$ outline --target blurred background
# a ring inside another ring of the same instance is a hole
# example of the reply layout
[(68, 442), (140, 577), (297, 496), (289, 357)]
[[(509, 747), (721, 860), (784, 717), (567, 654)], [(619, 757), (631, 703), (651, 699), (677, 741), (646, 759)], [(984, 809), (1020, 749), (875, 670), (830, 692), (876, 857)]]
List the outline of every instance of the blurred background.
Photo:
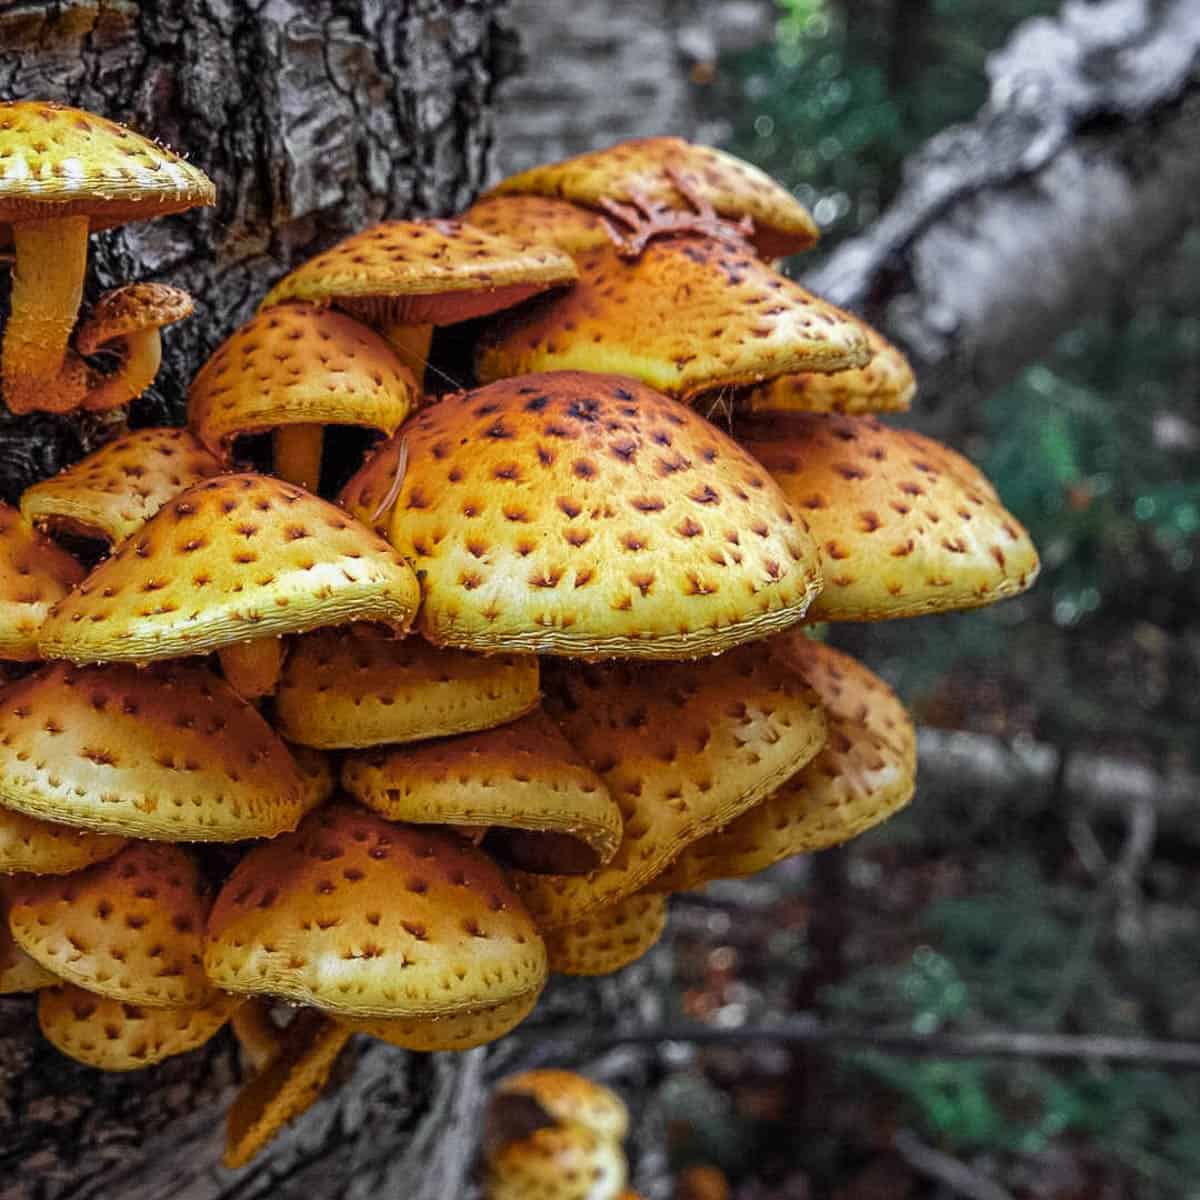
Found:
[[(852, 297), (930, 372), (931, 390), (906, 422), (963, 449), (989, 476), (1041, 547), (1044, 574), (1032, 594), (981, 613), (830, 629), (830, 640), (864, 659), (897, 687), (922, 729), (920, 789), (909, 811), (840, 851), (783, 864), (767, 875), (677, 899), (662, 973), (667, 989), (664, 1024), (700, 1020), (726, 1032), (714, 1044), (668, 1043), (659, 1053), (655, 1095), (676, 1173), (701, 1163), (721, 1168), (739, 1199), (1200, 1197), (1200, 1074), (1087, 1060), (949, 1059), (759, 1039), (757, 1032), (781, 1016), (809, 1013), (840, 1029), (959, 1033), (986, 1030), (1200, 1039), (1200, 907), (1197, 728), (1200, 711), (1200, 305), (1200, 229), (1193, 195), (1180, 198), (1159, 253), (1107, 266), (1120, 278), (1064, 317), (1060, 307), (1044, 338), (983, 362), (958, 344), (955, 364), (911, 340), (885, 267)], [(717, 4), (578, 0), (554, 16), (534, 0), (517, 0), (527, 70), (505, 90), (497, 141), (503, 173), (633, 135), (673, 131), (720, 145), (764, 167), (809, 205), (823, 229), (821, 249), (788, 267), (807, 282), (839, 279), (839, 249), (861, 246), (941, 168), (967, 179), (1007, 153), (995, 113), (1007, 46), (1058, 46), (1053, 31), (1109, 23), (1113, 71), (1139, 46), (1137, 26), (1113, 23), (1156, 5), (1035, 0), (787, 0)], [(1132, 145), (1153, 152), (1157, 126), (1116, 104), (1070, 125), (1085, 157), (1123, 121)], [(1087, 255), (1071, 264), (1076, 291), (1089, 289)], [(1058, 102), (1054, 94), (1024, 109), (1038, 120)], [(1034, 211), (1012, 233), (1027, 240), (1041, 218)], [(721, 1196), (694, 1176), (693, 1200)], [(1092, 262), (1112, 256), (1099, 229)], [(922, 289), (900, 286), (901, 299), (920, 305)]]

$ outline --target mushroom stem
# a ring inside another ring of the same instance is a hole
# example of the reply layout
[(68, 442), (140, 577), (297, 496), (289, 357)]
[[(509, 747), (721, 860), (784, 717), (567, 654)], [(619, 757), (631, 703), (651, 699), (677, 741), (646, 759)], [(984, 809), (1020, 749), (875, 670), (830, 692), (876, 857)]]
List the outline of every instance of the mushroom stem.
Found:
[(410, 368), (420, 388), (423, 383), (424, 375), (434, 328), (432, 324), (414, 324), (402, 322), (393, 322), (384, 326), (380, 331), (385, 340), (391, 345), (405, 365)]
[(161, 337), (158, 329), (154, 328), (127, 335), (109, 344), (114, 348), (119, 348), (122, 362), (113, 373), (91, 372), (91, 384), (82, 406), (91, 411), (106, 411), (123, 406), (137, 398), (153, 383), (161, 363)]
[(4, 334), (2, 365), (4, 399), (13, 413), (36, 411), (69, 412), (81, 405), (87, 388), (87, 367), (68, 345), (79, 310), (86, 267), (89, 220), (85, 215), (13, 223), (12, 230), (16, 259), (12, 280), (11, 311)]
[(282, 639), (275, 636), (233, 644), (221, 648), (218, 653), (224, 675), (228, 683), (245, 699), (251, 700), (272, 694), (277, 684), (282, 664)]
[(274, 432), (274, 468), (277, 475), (289, 482), (304, 488), (315, 495), (318, 491), (323, 444), (323, 426), (317, 424), (279, 425)]
[(263, 1071), (280, 1053), (284, 1044), (284, 1032), (271, 1019), (269, 1001), (259, 997), (252, 997), (232, 1013), (230, 1024), (238, 1044), (256, 1073)]

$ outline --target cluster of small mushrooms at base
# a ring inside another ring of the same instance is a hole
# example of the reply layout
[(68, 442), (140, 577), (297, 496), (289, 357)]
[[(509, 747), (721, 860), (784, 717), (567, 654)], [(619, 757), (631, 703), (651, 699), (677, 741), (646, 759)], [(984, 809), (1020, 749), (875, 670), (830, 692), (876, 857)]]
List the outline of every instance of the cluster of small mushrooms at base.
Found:
[[(502, 1037), (532, 1012), (551, 972), (597, 976), (640, 958), (662, 934), (669, 894), (844, 842), (905, 806), (915, 789), (915, 736), (904, 706), (869, 668), (811, 636), (814, 622), (877, 620), (986, 605), (1030, 586), (1039, 567), (1032, 543), (979, 472), (954, 452), (875, 415), (908, 408), (915, 386), (904, 358), (871, 329), (779, 274), (771, 260), (810, 247), (818, 233), (806, 210), (765, 175), (723, 153), (664, 136), (626, 144), (509, 178), (456, 219), (388, 221), (349, 237), (282, 278), (194, 376), (185, 427), (129, 430), (0, 511), (0, 653), (11, 665), (0, 698), (0, 988), (37, 992), (40, 1029), (62, 1053), (101, 1070), (135, 1070), (198, 1047), (229, 1023), (243, 1048), (248, 1079), (229, 1113), (227, 1164), (243, 1165), (320, 1094), (343, 1047), (358, 1033), (419, 1052), (464, 1049)], [(214, 202), (202, 171), (125, 127), (50, 102), (0, 104), (0, 230), (12, 246), (12, 312), (2, 336), (2, 395), (12, 411), (120, 407), (154, 379), (161, 327), (191, 311), (188, 297), (160, 282), (132, 282), (78, 312), (90, 231)], [(473, 355), (452, 387), (429, 362), (435, 327), (449, 325)], [(347, 482), (331, 446), (367, 443), (371, 450)]]

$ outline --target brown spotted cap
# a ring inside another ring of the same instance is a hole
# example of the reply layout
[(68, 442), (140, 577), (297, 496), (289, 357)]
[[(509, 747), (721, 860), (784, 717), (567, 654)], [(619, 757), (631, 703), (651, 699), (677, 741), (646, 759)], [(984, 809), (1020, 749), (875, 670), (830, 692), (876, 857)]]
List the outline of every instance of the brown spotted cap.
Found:
[(612, 245), (612, 239), (599, 213), (568, 201), (534, 195), (493, 195), (478, 201), (463, 214), (463, 220), (488, 233), (555, 247), (573, 256), (580, 253)]
[(601, 976), (619, 971), (642, 957), (660, 940), (666, 925), (667, 912), (665, 896), (639, 893), (593, 913), (579, 922), (548, 931), (545, 936), (550, 970), (555, 973), (579, 976)]
[(38, 999), (38, 1022), (45, 1037), (63, 1054), (83, 1064), (108, 1071), (125, 1071), (139, 1069), (205, 1045), (219, 1030), (242, 999), (217, 993), (202, 1006), (182, 1008), (149, 1007), (104, 997), (69, 984), (42, 989)]
[(60, 473), (33, 485), (21, 495), (21, 512), (31, 523), (52, 533), (63, 533), (118, 543), (139, 529), (168, 501), (182, 491), (227, 469), (193, 434), (181, 428), (146, 428), (122, 435)]
[(192, 297), (181, 289), (165, 284), (150, 282), (134, 282), (106, 292), (95, 302), (88, 314), (80, 323), (75, 335), (76, 348), (82, 354), (90, 356), (112, 341), (159, 329), (189, 316), (195, 311)]
[(34, 529), (16, 509), (0, 502), (0, 659), (31, 661), (38, 660), (37, 634), (52, 606), (64, 597), (83, 578), (85, 571), (81, 564)]
[(0, 995), (30, 992), (62, 982), (58, 977), (44, 968), (18, 945), (10, 931), (7, 918), (6, 888), (0, 888)]
[(538, 246), (490, 233), (455, 220), (386, 221), (351, 236), (293, 270), (270, 291), (260, 307), (266, 309), (292, 299), (318, 305), (334, 303), (369, 323), (392, 322), (451, 324), (504, 309), (549, 288), (571, 283), (577, 275), (570, 256), (550, 246)]
[(629, 1115), (627, 1106), (616, 1092), (576, 1072), (551, 1068), (524, 1071), (502, 1079), (494, 1091), (497, 1097), (513, 1095), (530, 1096), (557, 1122), (576, 1122), (590, 1128), (597, 1136), (619, 1143), (628, 1135)]
[(111, 857), (120, 851), (127, 841), (122, 837), (97, 833), (28, 816), (0, 806), (0, 874), (65, 875)]
[(212, 897), (193, 860), (179, 847), (168, 844), (134, 843), (113, 858), (70, 876), (24, 880), (12, 886), (9, 919), (14, 938), (38, 962), (65, 980), (102, 995), (156, 1007), (184, 1007), (204, 1003), (211, 991), (202, 966), (203, 932)]
[(569, 872), (571, 860), (581, 860), (580, 870), (598, 867), (612, 858), (622, 837), (622, 816), (602, 780), (573, 750), (552, 720), (539, 710), (507, 726), (407, 747), (383, 747), (347, 755), (342, 768), (342, 785), (355, 799), (392, 821), (517, 829), (550, 836), (546, 856), (551, 861), (560, 856), (566, 861), (556, 870)]
[(284, 746), (260, 715), (220, 679), (196, 665), (166, 664), (142, 670), (127, 666), (77, 668), (55, 663), (6, 689), (0, 698), (0, 804), (35, 817), (108, 833), (167, 841), (230, 841), (274, 835), (295, 826), (303, 809), (302, 782)]
[(88, 112), (47, 101), (0, 102), (0, 223), (83, 215), (89, 216), (93, 231), (164, 215), (215, 202), (215, 187), (204, 173), (163, 147), (114, 122)]
[(304, 304), (285, 304), (259, 314), (240, 328), (215, 351), (194, 379), (188, 395), (188, 424), (211, 451), (225, 453), (239, 436), (270, 431), (284, 425), (358, 425), (392, 434), (416, 402), (418, 388), (411, 373), (381, 336), (345, 314)]
[(392, 512), (391, 541), (421, 574), (424, 597), (419, 622), (431, 642), (485, 651), (517, 651), (595, 657), (681, 658), (712, 654), (797, 623), (820, 583), (804, 522), (754, 460), (699, 415), (631, 380), (570, 371), (508, 380), (444, 399), (419, 413), (407, 426), (408, 466)]
[(458, 1052), (493, 1042), (507, 1035), (533, 1012), (542, 990), (535, 989), (513, 1000), (438, 1016), (391, 1018), (360, 1018), (338, 1017), (339, 1022), (351, 1031), (367, 1034), (393, 1045), (417, 1052)]
[(635, 262), (626, 261), (613, 246), (579, 255), (579, 281), (573, 289), (503, 317), (484, 334), (477, 351), (477, 371), (482, 382), (539, 371), (580, 370), (628, 375), (681, 400), (716, 389), (745, 386), (796, 371), (840, 371), (867, 363), (867, 341), (858, 322), (744, 251), (693, 235), (650, 243)]
[(879, 620), (985, 606), (1028, 589), (1037, 577), (1040, 562), (1028, 534), (1000, 502), (993, 487), (974, 466), (951, 449), (912, 431), (892, 428), (871, 417), (793, 414), (751, 419), (738, 432), (745, 447), (760, 460), (804, 516), (820, 550), (826, 586), (809, 611), (810, 620)]
[(516, 719), (537, 705), (539, 694), (538, 659), (527, 655), (481, 655), (463, 651), (440, 649), (419, 638), (391, 639), (362, 635), (357, 631), (325, 630), (297, 639), (284, 667), (276, 697), (276, 722), (285, 736), (294, 741), (326, 748), (352, 748), (413, 741), (487, 728)]
[(642, 889), (691, 842), (720, 828), (765, 797), (816, 755), (826, 737), (825, 713), (811, 688), (759, 644), (700, 662), (563, 667), (549, 677), (547, 707), (573, 745), (606, 782), (624, 817), (624, 838), (609, 864), (585, 875), (545, 875), (512, 871), (511, 877), (540, 927), (547, 929), (570, 925)]
[(577, 1122), (568, 1122), (536, 1130), (526, 1137), (502, 1145), (491, 1155), (487, 1164), (484, 1191), (487, 1200), (618, 1200), (626, 1182), (627, 1163), (620, 1145)]
[(413, 570), (388, 545), (336, 507), (294, 485), (264, 475), (221, 475), (192, 487), (170, 502), (59, 604), (41, 631), (40, 649), (48, 657), (83, 662), (120, 661), (144, 662), (206, 653), (230, 644), (358, 620), (379, 622), (401, 633), (408, 628), (420, 598)]
[(398, 826), (350, 805), (334, 805), (312, 812), (297, 832), (254, 850), (242, 860), (219, 895), (210, 919), (205, 968), (215, 985), (236, 993), (271, 994), (351, 1016), (434, 1016), (510, 1001), (542, 987), (546, 973), (544, 945), (523, 907), (490, 859), (452, 834)]
[(674, 136), (633, 139), (556, 163), (534, 167), (497, 185), (486, 195), (537, 194), (594, 206), (605, 199), (629, 202), (639, 199), (673, 208), (687, 208), (689, 198), (678, 190), (671, 174), (685, 181), (689, 191), (712, 206), (722, 216), (735, 219), (748, 215), (754, 222), (753, 241), (764, 258), (780, 257), (812, 247), (819, 232), (809, 212), (784, 188), (754, 166), (718, 149), (691, 144)]

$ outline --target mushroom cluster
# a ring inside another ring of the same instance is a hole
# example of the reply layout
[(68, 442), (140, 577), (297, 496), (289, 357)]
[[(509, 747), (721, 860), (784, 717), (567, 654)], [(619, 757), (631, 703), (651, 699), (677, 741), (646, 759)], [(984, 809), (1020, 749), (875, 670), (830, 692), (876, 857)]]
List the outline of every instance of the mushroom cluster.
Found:
[[(507, 1034), (533, 1010), (549, 974), (604, 975), (638, 959), (663, 933), (668, 894), (836, 844), (870, 828), (910, 801), (916, 772), (914, 727), (896, 695), (863, 665), (807, 635), (813, 622), (883, 619), (986, 605), (1033, 583), (1037, 553), (986, 480), (955, 452), (872, 415), (908, 407), (915, 385), (904, 358), (865, 325), (781, 276), (767, 260), (811, 245), (816, 227), (792, 196), (745, 163), (673, 138), (654, 138), (539, 169), (505, 182), (458, 219), (387, 221), (338, 243), (281, 280), (194, 377), (187, 428), (128, 432), (0, 511), (0, 656), (21, 664), (0, 694), (0, 870), (4, 876), (0, 987), (38, 993), (39, 1025), (55, 1047), (91, 1067), (127, 1071), (197, 1047), (229, 1022), (243, 1048), (249, 1077), (228, 1117), (227, 1163), (243, 1165), (317, 1096), (355, 1033), (417, 1051), (467, 1049)], [(4, 336), (4, 401), (120, 404), (154, 375), (156, 329), (187, 306), (159, 284), (118, 288), (74, 332), (62, 221), (80, 241), (72, 259), (81, 274), (87, 229), (212, 199), (197, 170), (102, 119), (45, 104), (0, 105), (0, 161), (11, 130), (38, 127), (39, 161), (0, 169), (0, 213), (17, 245), (12, 314)], [(443, 388), (432, 329), (449, 324), (478, 386)], [(86, 353), (120, 342), (123, 376), (75, 390)], [(346, 483), (345, 446), (376, 442)], [(96, 175), (109, 208), (86, 208), (84, 181)], [(37, 254), (48, 238), (59, 247), (53, 273)], [(67, 551), (91, 543), (90, 569)]]

